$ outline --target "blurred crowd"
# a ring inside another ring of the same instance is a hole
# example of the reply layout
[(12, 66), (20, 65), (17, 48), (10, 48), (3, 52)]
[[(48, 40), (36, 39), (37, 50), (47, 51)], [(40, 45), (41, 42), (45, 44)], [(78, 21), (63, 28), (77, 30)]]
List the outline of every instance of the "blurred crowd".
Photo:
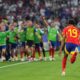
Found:
[[(55, 25), (56, 24), (61, 28), (59, 29), (63, 29), (66, 25), (68, 20), (72, 18), (74, 18), (76, 22), (77, 25), (77, 22), (79, 27), (80, 25), (80, 14), (79, 16), (80, 11), (80, 7), (77, 3), (77, 0), (76, 0), (74, 5), (76, 6), (65, 6), (64, 1), (61, 3), (57, 1), (59, 0), (4, 0), (0, 0), (0, 13), (1, 11), (0, 16), (1, 14), (0, 18), (0, 22), (3, 18), (6, 18), (10, 24), (11, 23), (15, 20), (14, 19), (18, 21), (23, 20), (27, 17), (29, 17), (33, 20), (31, 21), (39, 21), (42, 26), (43, 24), (43, 22), (41, 18), (43, 16), (45, 16), (49, 23), (53, 20), (55, 21)], [(52, 6), (51, 3), (48, 3), (51, 1), (52, 2), (54, 1), (55, 4), (56, 1), (57, 5), (56, 6), (53, 4)], [(54, 9), (54, 7), (58, 7), (59, 8)], [(68, 1), (67, 2), (69, 5), (70, 3), (69, 1)], [(74, 1), (75, 0), (73, 0), (73, 2), (71, 3), (72, 5)], [(59, 6), (60, 5), (62, 6)]]

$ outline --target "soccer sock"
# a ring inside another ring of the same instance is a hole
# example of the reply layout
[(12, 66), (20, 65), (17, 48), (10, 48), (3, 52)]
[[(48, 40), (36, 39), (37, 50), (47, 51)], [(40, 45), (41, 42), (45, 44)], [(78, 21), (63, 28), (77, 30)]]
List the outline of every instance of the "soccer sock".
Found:
[(52, 58), (54, 58), (54, 48), (52, 48)]
[(67, 58), (65, 55), (62, 61), (62, 71), (65, 71), (66, 66)]
[(14, 53), (11, 53), (11, 57), (14, 58)]
[(46, 57), (45, 52), (45, 51), (42, 47), (43, 56)]
[(50, 48), (49, 50), (49, 54), (51, 57), (52, 52), (52, 48)]
[(72, 56), (70, 60), (71, 63), (74, 63), (76, 60), (77, 53), (75, 52)]
[(27, 50), (25, 50), (25, 56), (29, 57), (29, 54)]
[(32, 57), (34, 60), (35, 56), (35, 52), (36, 52), (34, 48), (32, 51)]
[(24, 51), (21, 51), (20, 53), (20, 57), (23, 58), (24, 56)]
[(18, 53), (16, 51), (15, 53), (15, 57), (18, 57)]

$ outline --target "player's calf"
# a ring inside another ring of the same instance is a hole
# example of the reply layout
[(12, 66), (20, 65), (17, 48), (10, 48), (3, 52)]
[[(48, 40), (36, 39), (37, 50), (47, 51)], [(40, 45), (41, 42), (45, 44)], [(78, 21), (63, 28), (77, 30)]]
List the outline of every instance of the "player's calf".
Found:
[(73, 64), (76, 60), (77, 53), (75, 52), (76, 53), (72, 54), (72, 56), (70, 60), (71, 63)]

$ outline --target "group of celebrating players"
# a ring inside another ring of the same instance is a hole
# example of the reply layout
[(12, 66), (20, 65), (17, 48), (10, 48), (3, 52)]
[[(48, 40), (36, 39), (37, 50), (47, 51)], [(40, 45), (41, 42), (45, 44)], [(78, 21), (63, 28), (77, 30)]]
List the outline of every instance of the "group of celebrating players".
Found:
[[(6, 56), (10, 53), (10, 55), (9, 60), (14, 61), (19, 59), (19, 55), (18, 55), (19, 53), (20, 51), (20, 60), (23, 61), (25, 60), (25, 56), (27, 61), (32, 61), (36, 60), (36, 51), (38, 51), (39, 56), (39, 60), (44, 60), (42, 59), (46, 60), (45, 52), (44, 47), (43, 41), (42, 38), (43, 34), (47, 33), (46, 32), (46, 30), (43, 31), (41, 28), (40, 24), (36, 22), (34, 24), (31, 20), (27, 20), (26, 22), (22, 21), (19, 26), (20, 27), (17, 27), (17, 23), (15, 22), (9, 24), (8, 26), (8, 30), (6, 30), (6, 26), (4, 22), (1, 22), (0, 25), (0, 61), (2, 62), (6, 60)], [(62, 33), (59, 32), (55, 27), (54, 22), (51, 23), (51, 25), (49, 25), (44, 17), (43, 18), (42, 17), (43, 21), (44, 22), (47, 29), (48, 40), (48, 44), (46, 45), (49, 45), (49, 53), (50, 57), (49, 57), (51, 61), (54, 60), (54, 55), (55, 49), (57, 38), (58, 35), (58, 38), (61, 43), (59, 52), (61, 56), (61, 54), (63, 49), (64, 49), (64, 56), (62, 62), (62, 75), (65, 75), (66, 64), (67, 60), (69, 54), (71, 54), (71, 57), (70, 62), (73, 63), (75, 62), (78, 51), (79, 41), (80, 43), (79, 39), (80, 41), (79, 37), (80, 39), (80, 33), (79, 29), (75, 26), (75, 24), (74, 20), (69, 20), (68, 26), (63, 29)], [(19, 49), (18, 48), (18, 44), (20, 45)], [(18, 51), (19, 50), (19, 52)]]

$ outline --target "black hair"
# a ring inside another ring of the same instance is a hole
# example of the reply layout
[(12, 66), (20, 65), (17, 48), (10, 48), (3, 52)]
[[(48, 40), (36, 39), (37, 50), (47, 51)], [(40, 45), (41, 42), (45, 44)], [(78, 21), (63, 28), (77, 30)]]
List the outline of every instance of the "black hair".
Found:
[(76, 25), (75, 20), (74, 19), (70, 19), (68, 22), (68, 24)]

